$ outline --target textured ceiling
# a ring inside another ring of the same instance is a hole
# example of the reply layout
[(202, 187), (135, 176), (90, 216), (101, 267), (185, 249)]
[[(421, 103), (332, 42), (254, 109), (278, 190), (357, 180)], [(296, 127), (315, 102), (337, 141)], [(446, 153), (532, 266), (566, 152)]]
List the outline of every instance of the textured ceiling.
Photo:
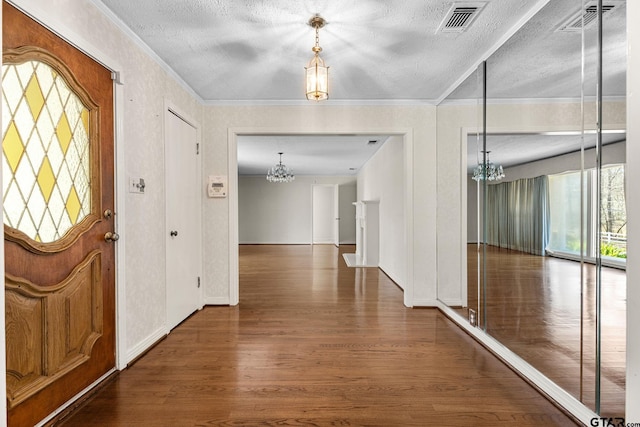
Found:
[(463, 75), (536, 4), (539, 0), (490, 0), (465, 33), (444, 33), (436, 31), (454, 2), (447, 0), (186, 0), (167, 1), (146, 0), (94, 0), (105, 5), (165, 62), (205, 101), (304, 101), (303, 70), (312, 55), (314, 31), (306, 22), (317, 12), (329, 22), (320, 32), (320, 44), (323, 48), (322, 56), (330, 67), (330, 96), (332, 100), (412, 100), (432, 102), (439, 99)]
[[(563, 22), (580, 10), (581, 1), (569, 0), (553, 0), (546, 5), (487, 59), (487, 97), (491, 99), (580, 98), (583, 88), (585, 96), (596, 96), (597, 23), (593, 22), (585, 27), (584, 48), (585, 56), (584, 87), (582, 83), (582, 34), (578, 32), (566, 32), (556, 31)], [(625, 96), (626, 89), (626, 1), (604, 0), (608, 4), (617, 6), (603, 15), (603, 96)], [(481, 93), (478, 77), (474, 74), (448, 96), (448, 100), (478, 98)]]
[(389, 136), (381, 135), (278, 135), (274, 136), (238, 136), (238, 171), (240, 175), (266, 175), (267, 169), (274, 166), (279, 160), (278, 152), (283, 152), (282, 163), (294, 170), (294, 174), (300, 175), (355, 176), (359, 170), (367, 161), (386, 141)]
[[(550, 0), (523, 26), (523, 18), (542, 5), (544, 0), (487, 0), (479, 16), (464, 33), (444, 33), (436, 31), (454, 2), (450, 0), (192, 0), (159, 1), (154, 0), (92, 0), (100, 7), (135, 34), (165, 62), (204, 101), (210, 103), (306, 103), (303, 92), (303, 69), (312, 56), (314, 32), (306, 23), (317, 12), (329, 22), (320, 32), (322, 56), (330, 67), (330, 102), (439, 102), (478, 98), (481, 93), (478, 76), (470, 70), (483, 59), (487, 59), (487, 96), (496, 99), (573, 98), (595, 94), (595, 72), (596, 25), (588, 26), (584, 37), (585, 83), (581, 85), (581, 56), (583, 39), (580, 33), (564, 33), (556, 31), (563, 22), (580, 11), (583, 0)], [(237, 146), (240, 174), (262, 174), (277, 162), (277, 151), (285, 152), (283, 161), (299, 175), (353, 175), (382, 144), (386, 135), (373, 136), (381, 143), (374, 146), (365, 145), (372, 136), (257, 136), (240, 138)], [(626, 73), (626, 2), (622, 0), (605, 0), (617, 7), (604, 15), (604, 56), (603, 95), (624, 97)], [(576, 139), (568, 137), (522, 135), (506, 139), (493, 138), (500, 147), (491, 159), (506, 164), (517, 164), (575, 150)], [(475, 154), (469, 153), (471, 168)]]
[[(490, 160), (496, 164), (499, 164), (506, 168), (528, 163), (533, 161), (555, 157), (564, 154), (580, 151), (584, 143), (586, 149), (593, 148), (595, 144), (595, 134), (583, 136), (577, 132), (550, 132), (548, 133), (521, 133), (499, 134), (488, 134), (486, 139), (487, 149), (490, 153)], [(478, 144), (476, 135), (469, 135), (467, 143), (467, 170), (469, 174), (482, 159), (481, 149), (477, 148)], [(607, 145), (626, 140), (626, 133), (622, 130), (612, 130), (602, 134), (602, 145)]]

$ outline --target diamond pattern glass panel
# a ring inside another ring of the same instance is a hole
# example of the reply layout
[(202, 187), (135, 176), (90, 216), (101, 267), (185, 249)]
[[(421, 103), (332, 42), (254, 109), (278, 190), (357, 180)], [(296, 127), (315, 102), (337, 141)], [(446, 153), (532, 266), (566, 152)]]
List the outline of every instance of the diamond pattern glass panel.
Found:
[(22, 232), (35, 241), (45, 243), (55, 242), (91, 212), (91, 177), (89, 153), (89, 111), (69, 87), (61, 75), (48, 65), (38, 61), (28, 61), (21, 64), (2, 65), (2, 135), (4, 200), (3, 204), (5, 224)]

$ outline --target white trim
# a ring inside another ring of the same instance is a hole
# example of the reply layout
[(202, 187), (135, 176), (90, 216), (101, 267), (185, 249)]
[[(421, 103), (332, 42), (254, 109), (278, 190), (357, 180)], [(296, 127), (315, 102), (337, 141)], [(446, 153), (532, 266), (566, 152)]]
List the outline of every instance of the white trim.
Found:
[[(568, 97), (559, 97), (555, 98), (487, 98), (487, 105), (520, 105), (543, 104), (569, 104), (582, 102), (582, 99), (578, 97), (574, 98)], [(438, 106), (476, 105), (480, 99), (444, 99)], [(626, 96), (603, 96), (603, 102), (622, 102), (626, 101)], [(596, 97), (591, 96), (583, 98), (585, 102), (596, 102)]]
[(127, 358), (126, 360), (127, 364), (139, 357), (143, 353), (151, 348), (154, 344), (168, 335), (170, 331), (168, 329), (166, 325), (163, 325), (155, 331), (129, 350), (127, 353)]
[(590, 423), (593, 418), (600, 418), (597, 414), (585, 406), (579, 401), (509, 349), (477, 327), (471, 326), (468, 321), (462, 317), (456, 312), (439, 301), (437, 308), (470, 335), (497, 356), (505, 363), (520, 375), (530, 381), (551, 398), (556, 403), (566, 410), (586, 425), (591, 425)]
[(105, 53), (96, 46), (74, 31), (70, 29), (64, 24), (35, 4), (37, 2), (26, 0), (5, 0), (11, 4), (44, 27), (51, 31), (64, 40), (103, 66), (116, 74), (118, 83), (124, 84), (124, 79), (122, 72), (123, 68), (120, 63)]
[(413, 307), (415, 303), (414, 298), (414, 271), (415, 273), (414, 258), (415, 239), (414, 230), (414, 164), (414, 138), (413, 129), (408, 129), (404, 132), (403, 139), (404, 167), (404, 198), (405, 204), (404, 208), (405, 216), (405, 225), (404, 236), (406, 248), (406, 263), (405, 267), (406, 281), (402, 287), (404, 292), (404, 305), (407, 307)]
[(237, 134), (233, 129), (229, 128), (227, 138), (227, 151), (228, 165), (227, 165), (229, 185), (228, 195), (229, 195), (228, 218), (229, 230), (228, 228), (229, 254), (229, 279), (228, 304), (234, 306), (239, 303), (239, 219), (238, 173), (237, 156)]
[[(237, 244), (242, 245), (313, 245), (310, 241), (299, 242), (291, 241), (241, 241)], [(325, 242), (328, 244), (334, 244), (333, 240), (332, 242)], [(315, 243), (318, 244), (325, 244), (325, 243)]]
[(113, 374), (117, 370), (112, 369), (106, 373), (99, 378), (90, 385), (77, 394), (37, 424), (36, 423), (36, 427), (40, 427), (43, 426), (67, 408), (73, 404), (79, 399), (98, 385), (108, 377)]
[(440, 303), (441, 303), (449, 307), (463, 307), (465, 303), (461, 299), (457, 299), (453, 298), (455, 299), (439, 299)]
[(349, 134), (376, 135), (385, 134), (403, 136), (405, 159), (404, 181), (406, 222), (405, 227), (405, 247), (407, 259), (407, 278), (404, 288), (404, 303), (408, 308), (413, 306), (414, 275), (413, 266), (414, 255), (413, 192), (413, 128), (375, 128), (364, 129), (345, 126), (337, 128), (303, 126), (297, 125), (289, 127), (255, 127), (229, 128), (227, 137), (229, 189), (229, 305), (235, 305), (239, 304), (239, 255), (238, 251), (239, 237), (238, 210), (238, 189), (237, 136), (242, 135), (282, 135), (293, 134), (298, 135)]
[(434, 308), (439, 306), (439, 301), (435, 299), (414, 299), (413, 302), (413, 307), (430, 307)]
[(540, 0), (525, 14), (506, 32), (486, 51), (485, 51), (473, 65), (446, 89), (440, 97), (436, 100), (436, 105), (440, 105), (452, 92), (466, 80), (468, 76), (475, 72), (480, 64), (494, 53), (510, 38), (547, 4), (551, 0)]
[(140, 49), (173, 79), (177, 83), (196, 100), (202, 104), (204, 101), (179, 75), (163, 60), (136, 34), (118, 17), (103, 3), (99, 0), (89, 0), (93, 5), (121, 31)]
[(125, 166), (124, 121), (124, 86), (115, 81), (114, 88), (114, 130), (115, 194), (115, 204), (114, 209), (116, 213), (114, 221), (115, 229), (121, 238), (116, 245), (116, 369), (121, 370), (126, 368), (127, 331), (126, 326), (127, 311), (126, 292), (126, 229), (125, 223), (126, 211), (126, 194), (127, 182)]
[[(467, 307), (468, 295), (468, 268), (467, 264), (468, 260), (467, 252), (468, 238), (468, 205), (467, 201), (468, 195), (467, 169), (468, 153), (468, 145), (467, 143), (469, 134), (478, 134), (480, 128), (471, 126), (472, 127), (461, 127), (460, 132), (461, 165), (460, 169), (461, 173), (460, 177), (461, 189), (461, 227), (460, 257), (461, 261), (459, 281), (460, 285), (460, 297), (461, 301), (460, 306)], [(479, 223), (477, 231), (479, 234)]]
[[(199, 188), (196, 211), (199, 228), (198, 236), (199, 240), (195, 246), (197, 248), (197, 275), (200, 279), (200, 286), (198, 290), (198, 299), (197, 306), (200, 310), (204, 304), (203, 255), (204, 251), (203, 226), (203, 217), (202, 213), (203, 207), (204, 191), (202, 171), (203, 152), (202, 133), (200, 123), (170, 100), (166, 96), (163, 99), (163, 124), (162, 131), (164, 164), (163, 162), (165, 180), (164, 184), (164, 202), (165, 206), (164, 229), (167, 233), (167, 220), (169, 208), (169, 202), (167, 199), (167, 168), (166, 149), (168, 142), (166, 138), (166, 129), (167, 125), (166, 114), (173, 114), (196, 130), (196, 143), (198, 144), (197, 165), (196, 175), (198, 180), (197, 184)], [(165, 299), (168, 294), (166, 290), (167, 286), (167, 269), (169, 264), (167, 258), (167, 234), (165, 234)], [(168, 300), (165, 303), (165, 322), (168, 322)]]
[(640, 302), (640, 288), (637, 284), (640, 280), (640, 193), (634, 188), (640, 181), (640, 123), (637, 119), (640, 115), (640, 54), (640, 27), (636, 24), (640, 16), (640, 2), (630, 1), (627, 5), (627, 50), (628, 54), (627, 63), (627, 91), (628, 95), (626, 117), (627, 125), (627, 137), (630, 142), (626, 146), (627, 172), (627, 207), (629, 214), (627, 230), (628, 244), (627, 292), (626, 349), (626, 410), (625, 414), (627, 421), (636, 423), (640, 422), (640, 362), (640, 335), (635, 331), (640, 322), (640, 311), (637, 307)]
[(204, 106), (311, 106), (315, 105), (320, 106), (436, 106), (437, 100), (431, 99), (331, 99), (319, 102), (309, 101), (305, 99), (272, 99), (266, 100), (205, 100), (202, 102)]
[(207, 305), (220, 306), (233, 305), (237, 305), (237, 301), (236, 304), (230, 304), (230, 302), (228, 298), (216, 297), (205, 297), (205, 299), (204, 304)]

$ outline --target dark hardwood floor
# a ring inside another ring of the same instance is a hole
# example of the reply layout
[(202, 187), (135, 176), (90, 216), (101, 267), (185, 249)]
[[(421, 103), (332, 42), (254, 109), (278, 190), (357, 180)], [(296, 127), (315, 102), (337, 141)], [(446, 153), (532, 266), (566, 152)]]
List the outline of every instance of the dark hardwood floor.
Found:
[(262, 246), (240, 246), (240, 305), (235, 307), (208, 307), (192, 316), (136, 363), (122, 373), (64, 422), (65, 426), (399, 426), (569, 426), (575, 423), (436, 309), (404, 308), (402, 291), (380, 269), (347, 268), (339, 252), (353, 252), (354, 247), (312, 246)]
[[(543, 257), (487, 245), (486, 261), (487, 277), (487, 332), (589, 407), (595, 409), (596, 334), (595, 285), (596, 270), (593, 264), (584, 264), (582, 270), (579, 262), (550, 257)], [(624, 270), (602, 267), (602, 301), (601, 414), (611, 417), (624, 417), (625, 409), (626, 323), (626, 274)], [(477, 244), (468, 245), (468, 281), (474, 290), (469, 293), (469, 307), (477, 307)], [(466, 309), (460, 309), (461, 314), (466, 315)]]

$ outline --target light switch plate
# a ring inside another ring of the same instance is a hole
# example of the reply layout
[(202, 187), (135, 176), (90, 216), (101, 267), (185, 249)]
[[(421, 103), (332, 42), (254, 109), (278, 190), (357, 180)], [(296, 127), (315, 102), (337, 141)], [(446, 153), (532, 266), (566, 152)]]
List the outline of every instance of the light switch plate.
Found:
[(129, 183), (129, 192), (132, 193), (140, 194), (144, 194), (145, 190), (145, 185), (146, 187), (145, 180), (142, 178), (130, 178)]

